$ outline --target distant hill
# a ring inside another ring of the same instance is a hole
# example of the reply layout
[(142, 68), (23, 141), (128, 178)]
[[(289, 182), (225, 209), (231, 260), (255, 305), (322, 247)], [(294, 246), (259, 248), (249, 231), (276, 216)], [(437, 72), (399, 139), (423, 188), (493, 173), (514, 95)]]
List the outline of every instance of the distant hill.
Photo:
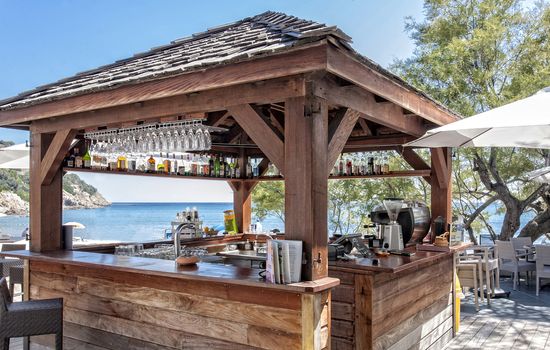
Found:
[[(0, 214), (11, 215), (28, 215), (29, 187), (29, 175), (28, 171), (22, 171), (7, 169), (0, 169)], [(63, 202), (64, 208), (69, 209), (97, 208), (110, 205), (110, 203), (100, 194), (96, 188), (83, 181), (75, 174), (66, 174), (63, 179)], [(0, 148), (13, 145), (13, 142), (9, 141), (0, 140)]]

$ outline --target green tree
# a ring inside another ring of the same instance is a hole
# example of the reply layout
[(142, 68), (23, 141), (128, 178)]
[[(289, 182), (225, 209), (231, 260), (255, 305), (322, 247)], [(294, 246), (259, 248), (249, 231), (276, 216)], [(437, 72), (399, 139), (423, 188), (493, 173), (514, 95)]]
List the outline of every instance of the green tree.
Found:
[[(522, 2), (517, 0), (426, 0), (424, 4), (425, 19), (421, 22), (408, 18), (406, 28), (417, 46), (411, 58), (394, 62), (392, 69), (416, 86), (463, 115), (469, 116), (527, 96), (550, 84), (550, 10), (546, 2), (537, 3), (533, 8), (526, 8)], [(466, 217), (466, 226), (472, 234), (473, 227), (481, 222), (493, 234), (493, 238), (507, 239), (518, 231), (521, 215), (528, 211), (534, 211), (536, 216), (526, 227), (521, 234), (537, 238), (550, 229), (549, 200), (549, 187), (526, 181), (522, 174), (549, 163), (549, 153), (541, 150), (492, 148), (488, 149), (457, 149), (454, 170), (454, 189), (455, 209)], [(498, 203), (504, 215), (504, 221), (499, 233), (487, 222), (487, 209), (494, 203)]]

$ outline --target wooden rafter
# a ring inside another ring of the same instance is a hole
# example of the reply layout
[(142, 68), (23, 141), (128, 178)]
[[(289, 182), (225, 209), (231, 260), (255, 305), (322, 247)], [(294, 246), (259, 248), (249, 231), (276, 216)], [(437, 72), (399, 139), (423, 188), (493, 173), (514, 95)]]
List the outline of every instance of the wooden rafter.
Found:
[(40, 181), (42, 185), (49, 185), (58, 171), (65, 156), (77, 132), (77, 130), (67, 129), (57, 131), (43, 158), (40, 165)]
[[(77, 113), (65, 116), (40, 120), (33, 122), (33, 127), (36, 132), (47, 133), (66, 128), (79, 129), (101, 126), (111, 123), (115, 120), (119, 122), (140, 121), (158, 117), (186, 114), (197, 111), (206, 112), (224, 110), (228, 105), (250, 103), (267, 103), (280, 100), (290, 96), (303, 95), (304, 91), (298, 87), (303, 85), (303, 79), (299, 77), (292, 77), (267, 81), (260, 86), (251, 83), (225, 88), (214, 89), (198, 93), (175, 96), (137, 103), (123, 105), (92, 111)], [(185, 115), (184, 118), (195, 118), (193, 114), (189, 116)]]
[(333, 46), (329, 46), (327, 53), (327, 71), (332, 73), (382, 97), (415, 114), (438, 125), (444, 125), (458, 120), (459, 118), (438, 105), (434, 102), (414, 91), (404, 86), (400, 86), (392, 79), (359, 61), (348, 53)]
[(361, 148), (361, 147), (376, 146), (391, 147), (400, 146), (415, 139), (414, 137), (406, 135), (399, 135), (395, 136), (391, 135), (389, 136), (384, 136), (362, 137), (358, 137), (349, 139), (346, 143), (345, 147), (349, 149), (354, 147)]
[(248, 104), (242, 104), (229, 107), (227, 109), (232, 115), (246, 133), (258, 146), (281, 172), (284, 172), (284, 143), (265, 122), (259, 114)]
[[(339, 155), (346, 144), (350, 135), (360, 116), (360, 113), (351, 109), (347, 109), (341, 119), (338, 117), (335, 118), (329, 127), (329, 139), (327, 161), (327, 175), (330, 173)], [(332, 124), (337, 122), (337, 126)]]
[[(403, 158), (413, 169), (418, 170), (431, 170), (431, 167), (420, 156), (413, 149), (409, 148), (404, 148), (402, 152), (402, 156)], [(431, 177), (427, 176), (423, 178), (430, 183)]]
[(327, 99), (331, 103), (350, 108), (362, 113), (362, 117), (366, 119), (388, 127), (394, 130), (418, 137), (424, 134), (427, 130), (421, 117), (413, 117), (405, 118), (401, 107), (392, 103), (382, 102), (383, 103), (376, 102), (375, 97), (373, 94), (357, 86), (352, 85), (346, 86), (339, 86), (327, 79), (316, 85), (316, 94)]
[(361, 117), (358, 121), (361, 128), (364, 131), (365, 135), (370, 136), (374, 135), (374, 133), (368, 125), (366, 120), (362, 118)]

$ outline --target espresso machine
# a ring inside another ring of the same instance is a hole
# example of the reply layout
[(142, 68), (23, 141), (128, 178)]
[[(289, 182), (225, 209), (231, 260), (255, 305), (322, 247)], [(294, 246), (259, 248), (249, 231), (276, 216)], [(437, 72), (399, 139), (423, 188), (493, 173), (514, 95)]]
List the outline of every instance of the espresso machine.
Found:
[(402, 227), (397, 221), (400, 212), (403, 205), (403, 201), (395, 199), (386, 199), (382, 201), (387, 212), (389, 219), (389, 223), (381, 225), (381, 230), (383, 233), (384, 245), (388, 244), (388, 248), (391, 250), (395, 250), (400, 251), (404, 249), (404, 244), (402, 231)]

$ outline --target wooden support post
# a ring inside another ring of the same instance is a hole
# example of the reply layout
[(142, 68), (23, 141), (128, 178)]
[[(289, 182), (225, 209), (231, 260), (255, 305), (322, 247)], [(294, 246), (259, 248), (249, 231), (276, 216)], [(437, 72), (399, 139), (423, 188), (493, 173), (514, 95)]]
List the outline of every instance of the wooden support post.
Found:
[[(61, 249), (62, 203), (62, 169), (59, 163), (51, 172), (51, 180), (43, 184), (42, 177), (42, 164), (49, 159), (45, 157), (50, 146), (53, 145), (54, 135), (31, 132), (30, 169), (30, 233), (31, 239), (30, 246), (30, 250), (37, 252)], [(66, 149), (58, 151), (62, 153), (67, 151), (69, 144)], [(50, 173), (48, 168), (46, 173)]]
[[(452, 196), (451, 168), (452, 164), (451, 157), (451, 148), (433, 148), (431, 151), (432, 172), (431, 177), (431, 214), (434, 219), (441, 215), (448, 225), (452, 220), (452, 208), (451, 204)], [(434, 232), (434, 225), (432, 225), (432, 232)]]
[[(245, 232), (249, 227), (251, 223), (251, 215), (252, 199), (251, 192), (256, 183), (236, 182), (228, 182), (233, 191), (234, 211), (239, 232)], [(241, 148), (237, 161), (239, 162), (239, 166), (241, 170), (241, 176), (246, 177), (247, 154), (245, 150)]]
[(328, 108), (326, 100), (308, 94), (304, 97), (289, 98), (285, 102), (285, 210), (285, 234), (287, 239), (303, 240), (304, 244), (307, 263), (303, 268), (302, 279), (307, 280), (315, 280), (327, 276), (328, 265), (327, 260), (327, 190), (328, 180), (327, 171), (328, 131)]

